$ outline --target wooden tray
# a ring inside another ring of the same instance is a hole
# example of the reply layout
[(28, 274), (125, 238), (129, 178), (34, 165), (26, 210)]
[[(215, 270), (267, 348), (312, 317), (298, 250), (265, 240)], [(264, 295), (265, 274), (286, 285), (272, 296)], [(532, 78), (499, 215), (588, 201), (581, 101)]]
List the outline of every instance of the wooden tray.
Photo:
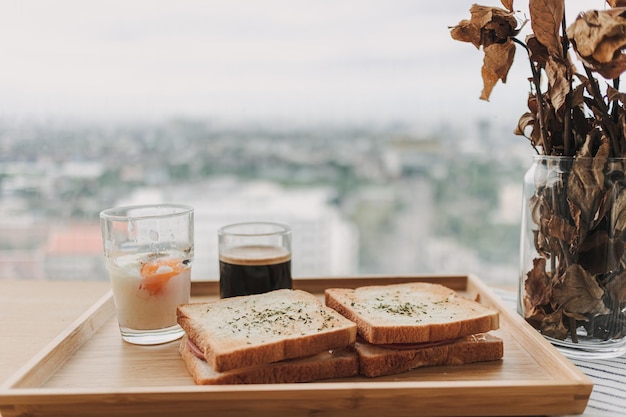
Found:
[[(317, 415), (368, 416), (467, 416), (576, 414), (584, 411), (592, 389), (592, 382), (474, 276), (418, 276), (295, 279), (294, 286), (322, 296), (324, 288), (347, 287), (413, 281), (438, 282), (498, 309), (501, 314), (501, 328), (494, 333), (504, 339), (505, 353), (503, 360), (469, 365), (422, 368), (394, 376), (375, 378), (355, 377), (301, 384), (198, 386), (194, 384), (177, 352), (178, 342), (148, 347), (129, 345), (120, 339), (111, 293), (107, 294), (0, 388), (0, 411), (3, 417), (17, 416), (174, 415), (194, 416), (205, 415), (231, 416), (248, 414), (280, 416)], [(193, 282), (192, 294), (193, 300), (214, 299), (218, 296), (218, 282)]]

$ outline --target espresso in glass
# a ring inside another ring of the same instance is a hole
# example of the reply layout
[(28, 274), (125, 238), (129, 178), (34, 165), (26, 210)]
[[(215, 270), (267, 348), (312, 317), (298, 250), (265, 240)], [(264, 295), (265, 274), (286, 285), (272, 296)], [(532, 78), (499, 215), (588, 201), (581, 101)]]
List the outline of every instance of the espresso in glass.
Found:
[(284, 288), (292, 289), (291, 264), (291, 252), (286, 248), (281, 246), (265, 245), (245, 245), (230, 247), (223, 250), (219, 255), (220, 273), (220, 298), (226, 298), (236, 296), (262, 293)]

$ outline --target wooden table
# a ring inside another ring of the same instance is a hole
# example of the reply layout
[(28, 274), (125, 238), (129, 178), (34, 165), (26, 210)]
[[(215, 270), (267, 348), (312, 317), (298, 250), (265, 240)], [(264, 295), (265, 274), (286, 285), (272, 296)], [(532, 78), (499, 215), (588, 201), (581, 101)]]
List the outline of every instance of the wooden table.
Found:
[(41, 350), (109, 290), (110, 286), (109, 282), (82, 282), (0, 280), (0, 332), (2, 343), (0, 343), (0, 382), (4, 381)]

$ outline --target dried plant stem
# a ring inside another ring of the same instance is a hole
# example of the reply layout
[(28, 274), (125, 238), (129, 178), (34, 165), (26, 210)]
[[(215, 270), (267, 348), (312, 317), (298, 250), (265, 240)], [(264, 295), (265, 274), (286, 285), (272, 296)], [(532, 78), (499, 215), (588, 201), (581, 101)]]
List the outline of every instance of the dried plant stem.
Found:
[[(557, 254), (551, 257), (551, 265), (552, 271), (557, 271), (558, 264), (564, 264), (566, 269), (569, 267), (572, 261), (569, 256), (569, 252), (564, 241), (558, 238), (554, 238), (558, 244), (561, 252), (557, 260)], [(565, 186), (562, 187), (563, 195), (557, 195), (557, 191), (556, 186), (553, 190), (551, 194), (551, 199), (552, 209), (554, 213), (561, 213), (561, 208), (558, 202), (564, 200), (562, 199), (567, 199), (566, 188)], [(561, 176), (560, 180), (563, 184), (567, 184), (567, 178)]]
[[(571, 101), (572, 89), (572, 75), (570, 70), (568, 68), (567, 72), (568, 92), (565, 97), (563, 122), (564, 128), (563, 127), (564, 133), (564, 155), (569, 156), (574, 156), (575, 150), (573, 140), (573, 135), (571, 127), (572, 117)], [(562, 36), (562, 45), (563, 55), (567, 61), (569, 47), (569, 40), (567, 36)], [(561, 26), (562, 26), (562, 33), (567, 33), (567, 28), (566, 19), (564, 10)]]
[[(614, 121), (618, 119), (619, 101), (617, 98), (613, 100), (611, 104), (612, 108), (611, 115)], [(613, 79), (613, 87), (617, 90), (619, 90), (620, 82), (620, 77)]]
[(537, 101), (537, 116), (541, 134), (541, 139), (545, 154), (548, 155), (552, 153), (552, 148), (550, 139), (548, 136), (547, 130), (544, 124), (543, 109), (543, 97), (540, 85), (541, 79), (540, 74), (541, 68), (536, 68), (533, 64), (530, 52), (526, 44), (514, 37), (509, 38), (515, 43), (523, 47), (529, 57), (533, 83), (535, 87), (535, 93)]
[(613, 156), (622, 156), (623, 151), (618, 140), (618, 136), (607, 105), (605, 103), (601, 92), (597, 82), (590, 69), (586, 66), (583, 66), (588, 77), (589, 89), (593, 97), (595, 106), (602, 114), (602, 118), (599, 120), (602, 124), (609, 138), (614, 154)]
[(568, 317), (568, 325), (571, 339), (573, 343), (578, 343), (578, 336), (576, 331), (577, 327), (577, 325), (576, 320), (572, 317)]

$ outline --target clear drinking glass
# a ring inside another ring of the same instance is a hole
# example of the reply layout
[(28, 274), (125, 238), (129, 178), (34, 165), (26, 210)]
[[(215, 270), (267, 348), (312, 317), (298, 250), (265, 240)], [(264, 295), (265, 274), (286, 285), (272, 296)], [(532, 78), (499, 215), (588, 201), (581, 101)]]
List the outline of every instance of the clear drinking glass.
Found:
[(220, 297), (225, 298), (235, 296), (256, 294), (284, 288), (292, 288), (291, 263), (291, 230), (289, 226), (283, 224), (267, 222), (247, 222), (234, 224), (222, 227), (218, 232), (220, 275)]
[(145, 345), (165, 343), (180, 338), (184, 332), (177, 323), (176, 314), (177, 305), (189, 302), (192, 263), (194, 254), (194, 211), (192, 207), (178, 204), (158, 204), (110, 208), (100, 213), (105, 259), (111, 282), (122, 339), (133, 344)]

